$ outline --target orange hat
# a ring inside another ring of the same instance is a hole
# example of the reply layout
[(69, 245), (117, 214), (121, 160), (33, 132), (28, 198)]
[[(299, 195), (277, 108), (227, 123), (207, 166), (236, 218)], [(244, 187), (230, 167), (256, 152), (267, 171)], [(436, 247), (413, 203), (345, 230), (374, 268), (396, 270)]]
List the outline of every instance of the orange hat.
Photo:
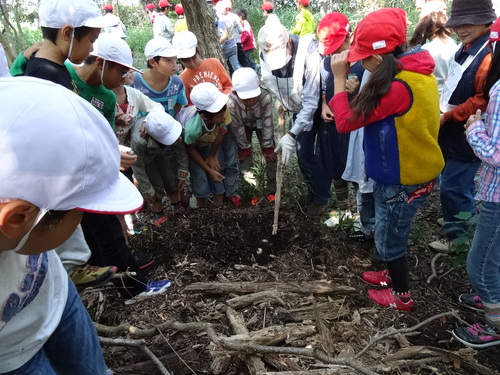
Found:
[(263, 10), (273, 10), (274, 8), (273, 4), (271, 2), (265, 1), (267, 2), (264, 2), (261, 8)]
[(348, 61), (350, 62), (362, 60), (373, 55), (378, 55), (391, 52), (397, 47), (402, 46), (406, 40), (406, 29), (407, 27), (405, 11), (399, 8), (385, 8), (369, 13), (358, 25), (355, 31), (354, 38), (354, 43), (348, 55)]
[(179, 15), (184, 14), (184, 11), (183, 6), (180, 2), (179, 4), (175, 5), (175, 13)]
[(105, 10), (113, 10), (113, 5), (109, 3), (106, 3), (103, 8)]
[(145, 8), (148, 10), (151, 10), (156, 8), (157, 7), (153, 4), (151, 3), (147, 3), (149, 4), (146, 4)]
[(318, 24), (317, 32), (318, 38), (322, 43), (324, 47), (323, 55), (328, 55), (334, 52), (342, 45), (350, 31), (349, 21), (343, 13), (333, 12), (325, 15)]

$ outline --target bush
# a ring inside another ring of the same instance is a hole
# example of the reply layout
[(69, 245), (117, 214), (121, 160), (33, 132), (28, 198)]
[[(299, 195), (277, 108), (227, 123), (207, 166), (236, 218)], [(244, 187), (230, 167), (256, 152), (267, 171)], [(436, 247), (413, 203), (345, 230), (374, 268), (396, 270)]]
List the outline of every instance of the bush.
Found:
[(133, 53), (134, 61), (134, 67), (141, 69), (146, 68), (146, 59), (144, 54), (144, 50), (145, 46), (149, 40), (153, 38), (152, 26), (147, 27), (138, 27), (128, 28), (127, 33), (126, 41), (130, 47)]

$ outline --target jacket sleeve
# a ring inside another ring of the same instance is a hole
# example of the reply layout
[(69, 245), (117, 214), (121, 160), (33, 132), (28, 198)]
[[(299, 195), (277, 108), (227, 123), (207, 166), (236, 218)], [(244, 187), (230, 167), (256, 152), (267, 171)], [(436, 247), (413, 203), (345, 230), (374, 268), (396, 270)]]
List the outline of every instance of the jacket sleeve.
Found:
[(411, 104), (411, 96), (409, 90), (402, 82), (394, 81), (389, 92), (381, 98), (378, 107), (366, 118), (352, 119), (353, 113), (350, 107), (348, 100), (347, 92), (342, 92), (337, 94), (330, 100), (329, 105), (335, 117), (335, 121), (337, 129), (340, 133), (347, 133), (365, 126), (394, 114), (398, 114), (406, 112)]
[(11, 76), (15, 77), (16, 76), (20, 76), (24, 75), (26, 68), (27, 64), (27, 60), (24, 56), (22, 52), (17, 57), (12, 64), (10, 68), (10, 72)]
[(491, 52), (485, 56), (478, 69), (474, 78), (474, 90), (476, 94), (473, 96), (444, 114), (444, 120), (446, 121), (453, 120), (457, 122), (466, 122), (471, 114), (472, 115), (479, 109), (484, 112), (486, 108), (487, 104), (483, 94), (483, 90), (491, 62)]
[(263, 129), (262, 130), (262, 143), (261, 148), (267, 148), (274, 147), (274, 128), (272, 112), (273, 107), (272, 103), (272, 99), (270, 94), (266, 92), (266, 95), (262, 96), (261, 102), (262, 110)]

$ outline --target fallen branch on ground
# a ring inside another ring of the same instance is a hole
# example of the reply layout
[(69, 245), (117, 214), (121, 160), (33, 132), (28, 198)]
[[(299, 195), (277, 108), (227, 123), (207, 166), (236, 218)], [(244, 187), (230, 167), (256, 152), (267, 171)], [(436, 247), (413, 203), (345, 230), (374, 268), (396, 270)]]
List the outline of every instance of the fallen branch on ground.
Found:
[(436, 262), (438, 259), (446, 255), (442, 253), (438, 253), (432, 258), (431, 263), (431, 267), (432, 273), (427, 280), (428, 285), (432, 280), (433, 278), (437, 277)]

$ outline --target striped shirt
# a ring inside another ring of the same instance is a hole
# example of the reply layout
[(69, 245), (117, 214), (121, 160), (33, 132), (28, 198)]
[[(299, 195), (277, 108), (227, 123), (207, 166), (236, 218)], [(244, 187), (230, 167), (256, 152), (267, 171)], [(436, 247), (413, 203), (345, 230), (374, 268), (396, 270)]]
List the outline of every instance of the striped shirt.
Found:
[(497, 81), (490, 90), (490, 99), (487, 108), (485, 121), (476, 121), (467, 129), (466, 134), (468, 140), (475, 154), (482, 162), (480, 174), (480, 183), (476, 197), (477, 200), (492, 202), (500, 202), (500, 81)]

